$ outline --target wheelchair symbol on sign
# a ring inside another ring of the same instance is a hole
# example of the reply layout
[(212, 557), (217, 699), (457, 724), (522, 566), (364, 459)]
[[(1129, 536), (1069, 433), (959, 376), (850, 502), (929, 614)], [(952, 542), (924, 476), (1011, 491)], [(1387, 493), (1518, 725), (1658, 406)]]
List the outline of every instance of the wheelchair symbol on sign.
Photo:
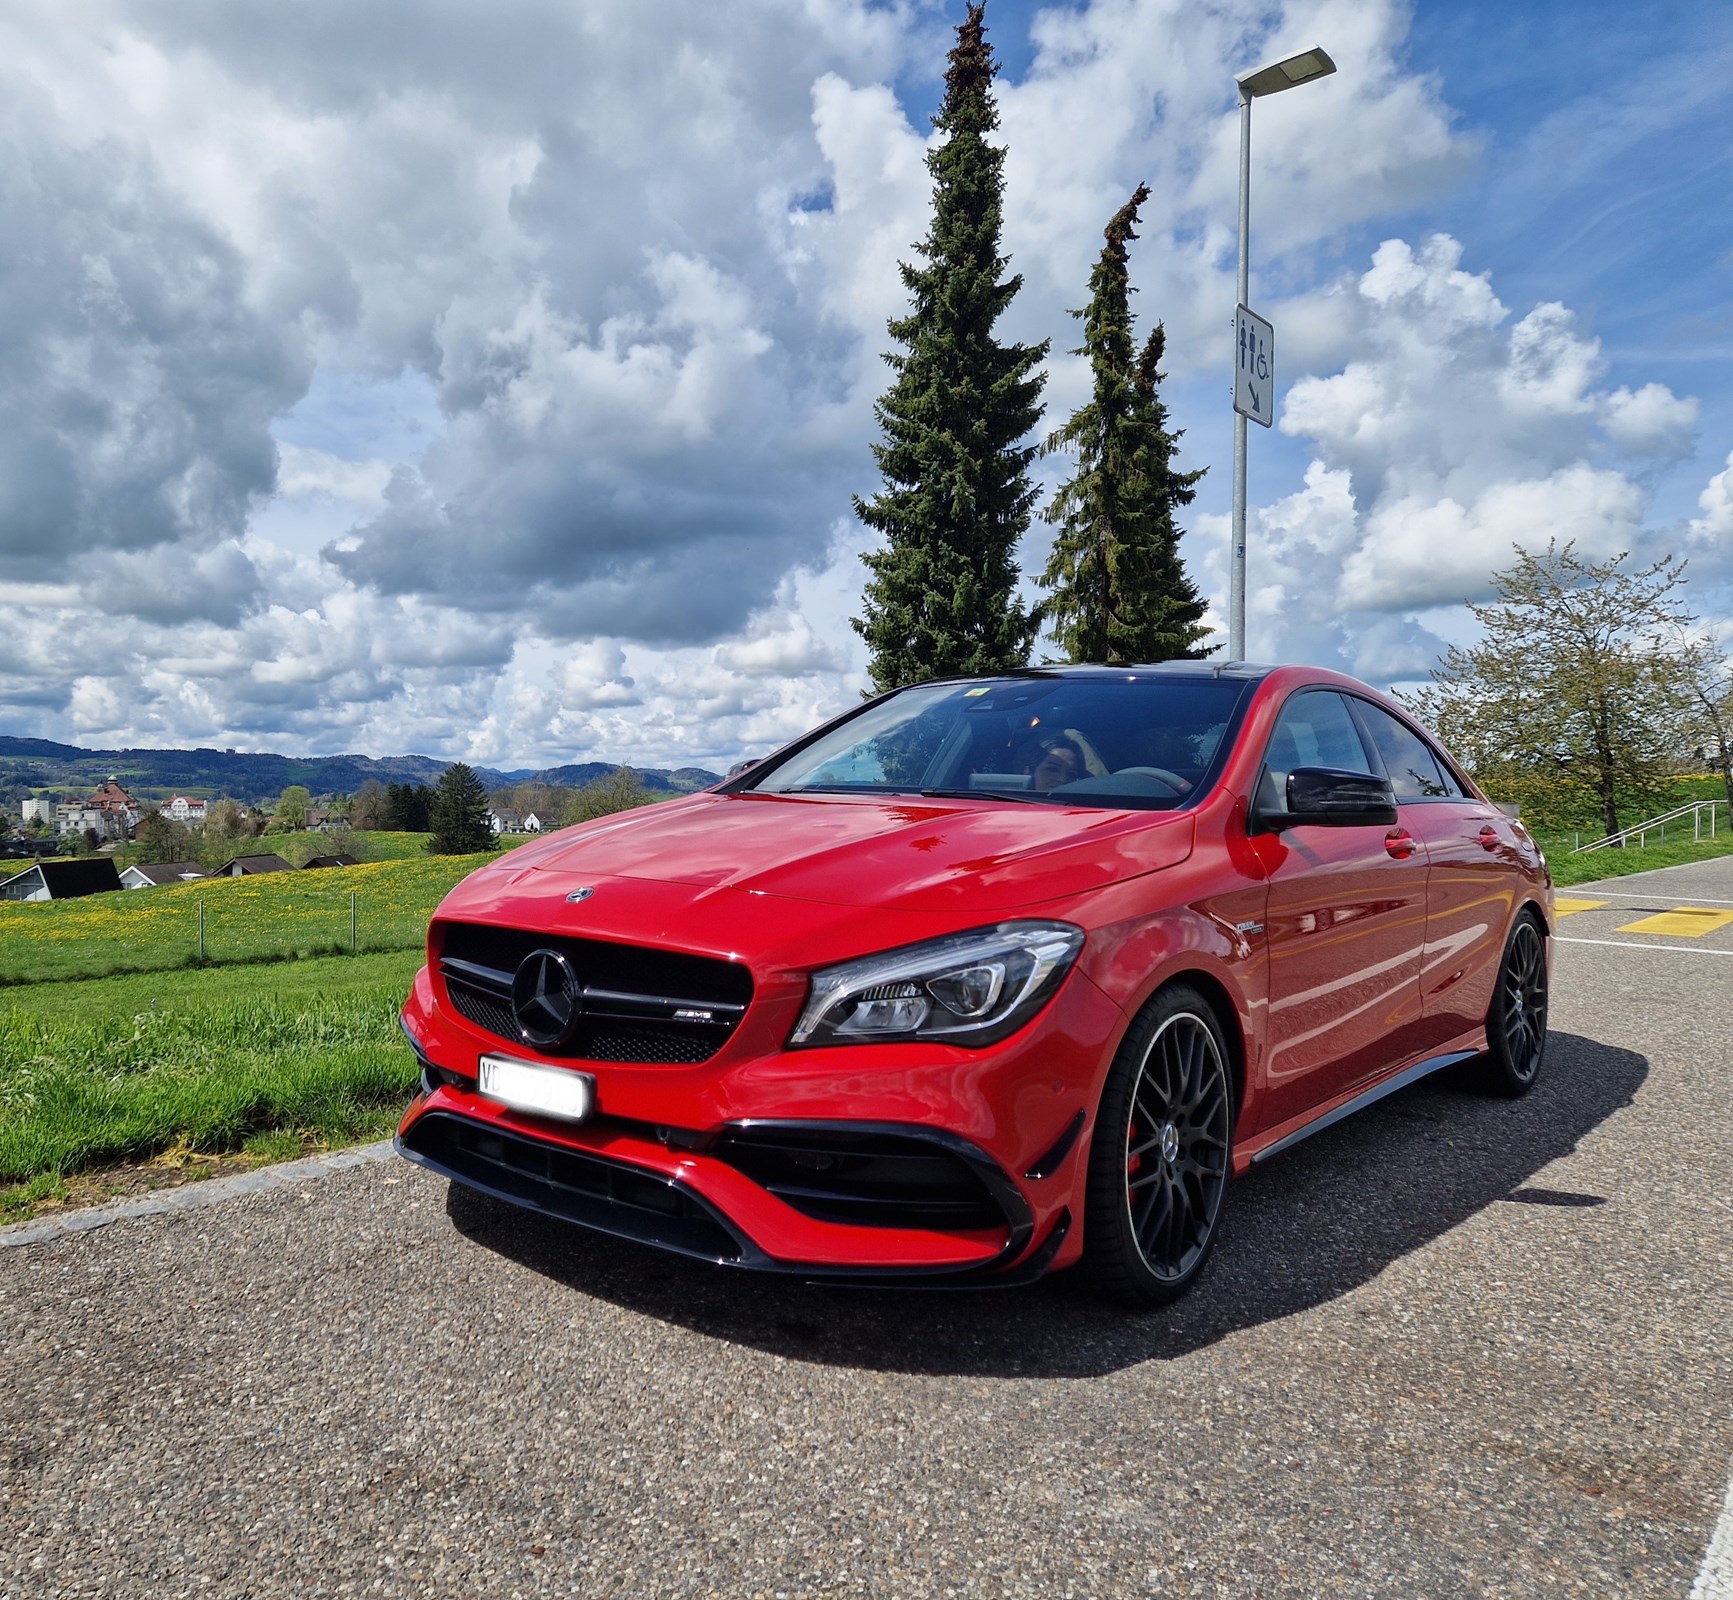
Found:
[(1273, 327), (1242, 305), (1236, 308), (1234, 410), (1267, 428), (1273, 424), (1274, 359)]

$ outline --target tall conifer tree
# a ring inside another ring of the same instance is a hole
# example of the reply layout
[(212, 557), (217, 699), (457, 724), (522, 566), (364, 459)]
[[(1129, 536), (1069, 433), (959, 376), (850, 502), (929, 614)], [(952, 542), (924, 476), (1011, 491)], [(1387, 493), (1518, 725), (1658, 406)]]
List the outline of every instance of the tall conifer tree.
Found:
[(497, 841), (492, 827), (486, 787), (478, 774), (464, 763), (455, 763), (446, 770), (431, 793), (430, 816), (432, 835), (425, 846), (431, 854), (466, 854), (492, 849)]
[(1033, 629), (1016, 592), (1016, 545), (1028, 525), (1036, 494), (1026, 471), (1036, 449), (1020, 444), (1039, 421), (1047, 342), (1034, 346), (1000, 344), (993, 327), (1021, 286), (1021, 276), (1001, 277), (1009, 261), (1000, 251), (1003, 152), (987, 141), (998, 122), (990, 85), (998, 69), (983, 33), (983, 3), (972, 3), (949, 58), (945, 97), (934, 124), (946, 137), (926, 158), (934, 183), (934, 218), (928, 237), (915, 247), (925, 265), (901, 267), (912, 302), (909, 314), (888, 324), (900, 348), (885, 355), (896, 379), (874, 408), (884, 437), (873, 449), (885, 486), (872, 500), (855, 499), (857, 515), (887, 543), (864, 557), (871, 572), (855, 627), (871, 649), (870, 673), (876, 689), (885, 689), (952, 673), (999, 670), (1026, 663)]
[(1084, 321), (1084, 345), (1074, 353), (1089, 356), (1093, 377), (1092, 398), (1049, 437), (1044, 450), (1076, 449), (1078, 470), (1056, 493), (1044, 516), (1059, 527), (1042, 584), (1053, 592), (1040, 610), (1066, 660), (1117, 664), (1199, 658), (1205, 607), (1180, 560), (1174, 510), (1191, 502), (1203, 471), (1177, 472), (1172, 461), (1181, 432), (1167, 429), (1167, 411), (1158, 394), (1166, 332), (1159, 323), (1134, 361), (1133, 320), (1129, 306), (1128, 246), (1149, 188), (1142, 184), (1106, 227), (1104, 246), (1090, 280), (1091, 303), (1074, 314)]

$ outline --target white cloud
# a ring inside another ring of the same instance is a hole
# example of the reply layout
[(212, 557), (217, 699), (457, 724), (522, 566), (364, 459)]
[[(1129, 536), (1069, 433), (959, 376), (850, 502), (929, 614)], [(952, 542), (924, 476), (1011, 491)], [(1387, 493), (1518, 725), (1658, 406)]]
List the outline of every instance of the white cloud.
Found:
[(1602, 429), (1615, 444), (1635, 455), (1658, 457), (1678, 457), (1688, 454), (1700, 412), (1700, 402), (1694, 397), (1677, 397), (1663, 385), (1651, 381), (1635, 391), (1622, 387), (1600, 401)]
[(1701, 514), (1688, 524), (1688, 535), (1694, 543), (1718, 548), (1724, 558), (1728, 553), (1726, 545), (1733, 540), (1733, 453), (1729, 453), (1724, 470), (1711, 478), (1699, 497), (1698, 504)]
[(1379, 503), (1365, 520), (1365, 539), (1345, 561), (1336, 593), (1339, 604), (1354, 610), (1415, 609), (1485, 596), (1492, 573), (1511, 564), (1516, 550), (1574, 541), (1584, 558), (1604, 559), (1637, 542), (1645, 500), (1639, 486), (1619, 473), (1577, 463), (1544, 477), (1493, 484), (1466, 506), (1450, 498), (1428, 502), (1411, 496)]
[[(635, 680), (626, 669), (624, 648), (615, 640), (592, 640), (578, 643), (567, 648), (557, 682), (558, 694), (554, 706), (568, 711), (587, 712), (601, 708), (630, 707), (643, 701)], [(544, 705), (525, 703), (532, 715), (547, 715)]]
[(353, 461), (322, 451), (281, 442), (278, 447), (278, 490), (285, 498), (314, 494), (369, 510), (381, 510), (391, 474), (391, 463), (376, 459)]
[(1585, 555), (1600, 558), (1642, 542), (1646, 492), (1637, 480), (1592, 459), (1598, 454), (1671, 456), (1698, 413), (1696, 404), (1652, 383), (1639, 391), (1599, 389), (1603, 368), (1598, 343), (1579, 334), (1573, 314), (1559, 303), (1542, 303), (1512, 325), (1488, 278), (1463, 271), (1458, 241), (1438, 234), (1417, 249), (1395, 239), (1380, 246), (1355, 288), (1357, 357), (1334, 376), (1304, 378), (1291, 388), (1281, 419), (1282, 431), (1311, 441), (1326, 465), (1348, 471), (1353, 485), (1353, 540), (1339, 556), (1332, 605), (1344, 611), (1411, 611), (1488, 594), (1490, 573), (1509, 564), (1513, 550), (1573, 539)]
[[(930, 4), (865, 0), (536, 0), (490, 12), (412, 0), (396, 9), (178, 0), (27, 0), (0, 18), (0, 112), (15, 155), (0, 168), (0, 218), (45, 264), (0, 283), (0, 594), (17, 597), (17, 624), (0, 644), (0, 701), (21, 729), (132, 741), (424, 750), (513, 765), (591, 758), (722, 764), (790, 737), (859, 695), (862, 531), (848, 518), (849, 493), (868, 490), (885, 321), (906, 308), (899, 272), (929, 223), (928, 131), (888, 86), (935, 72), (950, 29)], [(1404, 65), (1407, 8), (1397, 0), (1095, 0), (1036, 13), (1033, 67), (999, 91), (1007, 158), (1006, 245), (1026, 286), (1001, 326), (1011, 338), (1054, 339), (1049, 424), (1082, 394), (1082, 365), (1065, 354), (1104, 223), (1140, 180), (1154, 189), (1134, 266), (1140, 315), (1166, 321), (1175, 382), (1216, 362), (1232, 287), (1237, 131), (1231, 72), (1327, 38), (1342, 71), (1257, 108), (1260, 285), (1271, 285), (1293, 384), (1282, 424), (1317, 456), (1301, 490), (1257, 511), (1252, 613), (1289, 647), (1372, 668), (1406, 663), (1430, 636), (1406, 610), (1462, 587), (1500, 540), (1567, 526), (1602, 544), (1642, 517), (1632, 474), (1687, 447), (1697, 404), (1654, 383), (1611, 388), (1598, 346), (1560, 305), (1539, 305), (1516, 323), (1451, 239), (1386, 243), (1357, 278), (1331, 266), (1332, 240), (1459, 177), (1474, 154), (1435, 81)], [(1220, 577), (1219, 526), (1202, 517), (1187, 546), (1195, 569)], [(1728, 491), (1718, 478), (1693, 529), (1723, 529)]]

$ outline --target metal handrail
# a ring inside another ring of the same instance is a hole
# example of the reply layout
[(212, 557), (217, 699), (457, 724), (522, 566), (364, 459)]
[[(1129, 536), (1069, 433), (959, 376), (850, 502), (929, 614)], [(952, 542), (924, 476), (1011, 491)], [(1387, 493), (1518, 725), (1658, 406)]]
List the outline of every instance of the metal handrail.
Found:
[(1576, 848), (1571, 854), (1580, 854), (1611, 847), (1625, 848), (1631, 838), (1636, 838), (1639, 848), (1645, 847), (1647, 832), (1659, 831), (1664, 841), (1666, 824), (1690, 816), (1693, 823), (1693, 840), (1703, 839), (1703, 812), (1708, 812), (1708, 837), (1712, 839), (1717, 836), (1716, 808), (1729, 805), (1726, 800), (1711, 799), (1688, 802), (1669, 811)]

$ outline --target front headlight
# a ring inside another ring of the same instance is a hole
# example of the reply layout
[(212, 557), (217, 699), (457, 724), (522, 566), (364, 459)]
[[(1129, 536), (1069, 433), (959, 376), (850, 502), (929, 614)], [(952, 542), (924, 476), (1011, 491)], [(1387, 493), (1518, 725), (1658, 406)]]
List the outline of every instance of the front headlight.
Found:
[(879, 954), (814, 972), (806, 1006), (789, 1040), (791, 1047), (931, 1039), (976, 1046), (993, 1042), (1020, 1028), (1055, 992), (1083, 945), (1083, 931), (1067, 923), (1030, 921), (1004, 923)]

